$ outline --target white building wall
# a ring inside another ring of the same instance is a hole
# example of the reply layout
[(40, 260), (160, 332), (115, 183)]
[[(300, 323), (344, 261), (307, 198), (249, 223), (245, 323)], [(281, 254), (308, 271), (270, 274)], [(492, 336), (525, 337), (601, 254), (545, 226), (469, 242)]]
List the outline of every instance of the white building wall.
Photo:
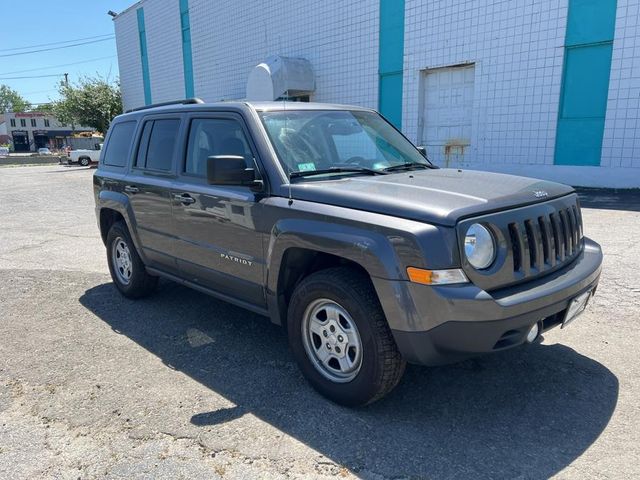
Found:
[[(567, 9), (566, 0), (544, 0), (533, 2), (526, 0), (487, 3), (481, 0), (454, 2), (443, 0), (406, 0), (405, 33), (403, 130), (414, 141), (419, 141), (420, 93), (422, 72), (426, 69), (469, 63), (475, 63), (475, 81), (471, 131), (470, 146), (465, 148), (462, 155), (447, 156), (443, 150), (429, 152), (436, 162), (445, 165), (481, 168), (488, 164), (553, 164), (555, 136), (562, 74), (563, 52)], [(450, 139), (454, 145), (460, 139)]]
[(114, 24), (116, 39), (116, 44), (118, 57), (119, 75), (124, 108), (129, 109), (138, 106), (144, 105), (144, 91), (138, 30), (135, 8), (131, 8), (115, 19)]
[(632, 168), (631, 174), (635, 176), (636, 186), (640, 187), (640, 0), (617, 0), (617, 15), (613, 46), (612, 61), (601, 163), (601, 167), (609, 167), (624, 174), (627, 169)]
[[(339, 102), (372, 107), (377, 107), (378, 63), (378, 0), (329, 0), (322, 2), (302, 2), (258, 0), (241, 5), (234, 1), (189, 0), (195, 95), (207, 101), (245, 98), (247, 77), (252, 68), (274, 54), (308, 59), (313, 64), (316, 80), (316, 93), (312, 99), (321, 102)], [(184, 97), (184, 83), (179, 5), (178, 0), (145, 0), (125, 11), (115, 20), (120, 72), (125, 110), (144, 105), (144, 97), (136, 12), (139, 7), (144, 8), (152, 99), (154, 103)]]
[(184, 76), (179, 0), (155, 0), (143, 2), (145, 22), (152, 103), (156, 103), (178, 99), (185, 97)]
[(293, 2), (289, 0), (257, 0), (240, 5), (235, 1), (190, 0), (190, 17), (194, 72), (195, 94), (208, 101), (243, 98), (246, 93), (246, 81), (252, 68), (274, 54), (285, 56), (306, 58), (313, 65), (316, 81), (316, 93), (312, 99), (321, 102), (340, 102), (373, 107), (377, 106), (378, 18), (378, 0), (326, 0), (322, 2)]

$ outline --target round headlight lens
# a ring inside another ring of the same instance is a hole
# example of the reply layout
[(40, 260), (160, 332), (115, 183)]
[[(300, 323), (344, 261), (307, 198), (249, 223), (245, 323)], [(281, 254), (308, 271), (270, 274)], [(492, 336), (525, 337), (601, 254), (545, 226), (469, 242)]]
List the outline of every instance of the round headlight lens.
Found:
[(466, 256), (470, 264), (477, 269), (486, 269), (494, 262), (496, 250), (494, 238), (490, 231), (485, 227), (477, 223), (471, 225), (467, 231), (464, 243)]

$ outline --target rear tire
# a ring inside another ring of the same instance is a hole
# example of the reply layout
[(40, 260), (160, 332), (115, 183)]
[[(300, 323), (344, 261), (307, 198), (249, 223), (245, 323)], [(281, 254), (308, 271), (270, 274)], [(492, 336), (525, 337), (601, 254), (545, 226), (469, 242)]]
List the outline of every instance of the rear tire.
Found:
[(90, 159), (86, 157), (83, 157), (79, 159), (79, 162), (81, 166), (89, 166), (90, 162)]
[(109, 230), (106, 241), (108, 262), (109, 268), (113, 282), (120, 292), (125, 296), (129, 298), (139, 298), (147, 296), (153, 292), (157, 284), (158, 278), (147, 273), (145, 266), (140, 258), (132, 241), (125, 223), (121, 221), (113, 224)]
[(369, 278), (365, 274), (349, 268), (340, 267), (323, 270), (306, 277), (296, 288), (289, 305), (287, 327), (290, 346), (303, 374), (317, 391), (334, 402), (347, 406), (357, 406), (369, 404), (383, 397), (397, 385), (403, 375), (406, 364), (397, 348), (380, 303)]

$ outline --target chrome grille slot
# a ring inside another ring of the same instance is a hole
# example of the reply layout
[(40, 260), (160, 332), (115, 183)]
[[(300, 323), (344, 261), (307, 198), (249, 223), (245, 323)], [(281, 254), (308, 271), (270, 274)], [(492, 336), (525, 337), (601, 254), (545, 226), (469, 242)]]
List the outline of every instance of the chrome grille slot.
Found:
[(516, 223), (509, 223), (508, 227), (512, 248), (513, 266), (514, 272), (519, 272), (522, 267), (522, 242)]
[(538, 219), (538, 225), (540, 230), (544, 264), (550, 265), (550, 237), (549, 232), (547, 228), (547, 224), (544, 217), (540, 216)]
[(581, 213), (579, 209), (574, 205), (572, 208), (575, 217), (577, 221), (578, 229), (577, 227), (578, 242), (581, 243), (583, 235), (582, 226), (582, 222)]
[(536, 239), (534, 235), (532, 224), (530, 220), (525, 220), (524, 224), (525, 226), (525, 231), (528, 245), (529, 255), (529, 264), (530, 268), (536, 268), (537, 264), (537, 254)]
[(560, 219), (560, 228), (562, 233), (562, 237), (564, 240), (564, 258), (570, 257), (573, 252), (573, 247), (571, 244), (571, 237), (569, 234), (569, 227), (567, 224), (567, 218), (563, 209), (558, 212), (558, 216)]

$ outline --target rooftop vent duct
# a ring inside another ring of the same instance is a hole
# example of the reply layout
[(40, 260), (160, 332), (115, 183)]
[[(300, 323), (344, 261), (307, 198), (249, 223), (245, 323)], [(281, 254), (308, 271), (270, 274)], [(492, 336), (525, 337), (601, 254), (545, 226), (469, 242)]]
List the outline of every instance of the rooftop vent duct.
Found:
[(248, 100), (257, 101), (270, 101), (285, 98), (303, 97), (311, 94), (315, 89), (315, 81), (311, 64), (307, 59), (276, 56), (271, 56), (264, 62), (254, 67), (250, 73), (247, 81), (246, 96)]

